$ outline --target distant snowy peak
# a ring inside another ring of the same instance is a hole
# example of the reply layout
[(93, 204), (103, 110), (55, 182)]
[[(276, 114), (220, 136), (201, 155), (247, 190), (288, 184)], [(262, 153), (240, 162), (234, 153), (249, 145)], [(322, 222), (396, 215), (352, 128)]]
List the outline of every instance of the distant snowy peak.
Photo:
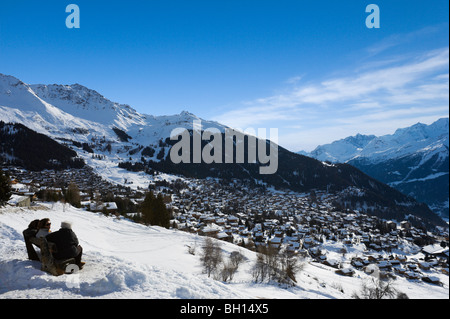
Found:
[(364, 148), (372, 141), (377, 137), (373, 135), (364, 135), (358, 134), (355, 136), (351, 136), (341, 140), (334, 142), (330, 144), (319, 146), (313, 151), (309, 153), (302, 152), (301, 154), (309, 156), (317, 159), (322, 161), (339, 162), (346, 162), (351, 159), (360, 155)]
[(405, 128), (401, 128), (396, 131), (394, 135), (400, 137), (406, 136), (407, 138), (412, 137), (417, 141), (433, 138), (441, 138), (447, 136), (448, 138), (449, 130), (449, 118), (442, 118), (429, 125), (427, 125), (422, 123), (418, 123), (412, 126)]
[(449, 185), (448, 181), (449, 159), (449, 118), (442, 118), (429, 125), (418, 123), (409, 127), (397, 129), (394, 134), (377, 137), (359, 135), (347, 138), (317, 147), (314, 151), (305, 155), (324, 161), (346, 163), (351, 164), (373, 178), (387, 184), (405, 194), (414, 198), (420, 202), (426, 203), (438, 215), (448, 218), (448, 195)]
[(362, 135), (360, 134), (342, 139), (329, 144), (319, 146), (310, 153), (301, 153), (322, 161), (341, 162), (348, 162), (357, 158), (369, 160), (375, 163), (378, 162), (410, 155), (422, 153), (425, 154), (442, 152), (448, 156), (449, 138), (449, 118), (442, 118), (429, 125), (418, 123), (409, 127), (397, 129), (394, 134), (377, 137), (373, 135)]
[(399, 129), (393, 134), (382, 136), (372, 141), (365, 147), (361, 153), (361, 157), (370, 158), (373, 162), (378, 162), (389, 159), (399, 158), (415, 154), (420, 154), (427, 155), (439, 153), (444, 153), (448, 157), (449, 135), (449, 118), (442, 118), (429, 125), (418, 123), (410, 127)]

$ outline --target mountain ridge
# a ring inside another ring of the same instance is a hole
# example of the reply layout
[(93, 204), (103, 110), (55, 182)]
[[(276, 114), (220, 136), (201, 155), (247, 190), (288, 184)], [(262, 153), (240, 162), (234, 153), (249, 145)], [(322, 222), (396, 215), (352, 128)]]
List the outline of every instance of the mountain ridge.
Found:
[(441, 118), (429, 125), (418, 123), (409, 127), (397, 129), (394, 134), (377, 137), (364, 136), (368, 141), (363, 148), (358, 149), (348, 141), (353, 141), (357, 137), (350, 137), (328, 144), (319, 146), (310, 153), (301, 153), (321, 160), (335, 163), (342, 162), (355, 166), (367, 174), (395, 188), (405, 194), (427, 204), (436, 213), (446, 218), (449, 216), (449, 204), (448, 197), (449, 185), (448, 181), (449, 167), (449, 118)]
[[(421, 151), (434, 150), (438, 147), (449, 148), (449, 143), (448, 138), (449, 122), (449, 118), (441, 118), (429, 125), (421, 123), (417, 123), (409, 127), (397, 129), (394, 134), (389, 134), (381, 136), (359, 134), (335, 141), (331, 143), (317, 146), (313, 151), (309, 152), (300, 151), (299, 153), (324, 161), (337, 162), (344, 163), (360, 157), (368, 158), (374, 162), (400, 157), (414, 152)], [(346, 146), (351, 146), (353, 153), (347, 151)], [(436, 144), (431, 148), (432, 144)]]

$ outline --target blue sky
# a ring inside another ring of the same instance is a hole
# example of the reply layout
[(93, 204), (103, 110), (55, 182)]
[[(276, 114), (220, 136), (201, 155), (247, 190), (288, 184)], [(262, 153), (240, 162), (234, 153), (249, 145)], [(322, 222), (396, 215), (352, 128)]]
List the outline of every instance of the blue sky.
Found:
[[(393, 133), (396, 128), (408, 126), (419, 122), (430, 123), (441, 117), (448, 117), (449, 55), (449, 4), (447, 0), (411, 1), (374, 0), (256, 1), (245, 0), (175, 1), (118, 1), (90, 0), (26, 1), (16, 0), (0, 2), (0, 73), (13, 75), (29, 84), (68, 84), (79, 83), (95, 90), (113, 101), (128, 104), (140, 112), (155, 115), (168, 115), (187, 110), (205, 119), (214, 120), (238, 128), (278, 128), (280, 145), (294, 151), (311, 150), (316, 146), (359, 133), (380, 135)], [(381, 28), (367, 29), (365, 7), (372, 2), (380, 7)], [(65, 7), (72, 2), (80, 7), (80, 29), (67, 29)]]

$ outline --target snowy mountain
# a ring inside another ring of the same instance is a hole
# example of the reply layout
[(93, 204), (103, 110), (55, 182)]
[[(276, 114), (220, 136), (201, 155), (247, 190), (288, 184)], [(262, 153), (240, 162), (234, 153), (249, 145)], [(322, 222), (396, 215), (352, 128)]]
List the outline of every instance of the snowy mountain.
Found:
[[(194, 115), (185, 111), (177, 115), (156, 117), (151, 115), (140, 114), (129, 106), (112, 102), (97, 92), (78, 84), (68, 85), (29, 85), (12, 76), (0, 74), (0, 119), (7, 123), (12, 122), (21, 123), (39, 133), (46, 134), (54, 138), (74, 140), (80, 142), (89, 142), (100, 137), (114, 141), (119, 140), (113, 128), (125, 131), (133, 138), (133, 142), (143, 145), (157, 145), (160, 139), (165, 140), (173, 129), (180, 127), (192, 129), (192, 122), (200, 119)], [(225, 127), (215, 122), (202, 120), (206, 128), (213, 127), (223, 131)]]
[[(170, 116), (155, 116), (140, 114), (129, 106), (112, 102), (97, 92), (78, 84), (70, 85), (29, 85), (12, 76), (0, 75), (0, 121), (20, 123), (35, 131), (46, 135), (75, 150), (80, 157), (100, 175), (106, 179), (114, 182), (123, 181), (124, 169), (134, 172), (146, 172), (154, 170), (174, 175), (181, 175), (197, 178), (214, 177), (228, 179), (236, 178), (249, 180), (253, 183), (300, 192), (310, 192), (314, 190), (323, 190), (341, 193), (340, 200), (343, 206), (352, 205), (354, 209), (368, 210), (400, 220), (411, 213), (423, 219), (426, 224), (433, 225), (443, 224), (442, 220), (434, 218), (427, 207), (381, 183), (347, 164), (330, 165), (314, 159), (296, 154), (278, 146), (278, 171), (274, 174), (261, 176), (258, 162), (237, 163), (235, 152), (232, 164), (181, 163), (173, 164), (168, 155), (174, 142), (169, 139), (171, 131), (180, 127), (193, 131), (193, 121), (201, 121), (203, 128), (215, 128), (224, 135), (226, 127), (220, 123), (204, 120), (186, 111)], [(355, 197), (353, 191), (345, 190), (359, 188), (359, 196)], [(365, 143), (360, 141), (359, 148)], [(203, 141), (202, 148), (207, 142)]]
[(52, 105), (56, 106), (63, 111), (78, 118), (87, 119), (107, 126), (114, 125), (123, 130), (127, 130), (131, 125), (145, 125), (146, 117), (138, 113), (128, 105), (123, 105), (116, 103), (110, 101), (94, 90), (89, 89), (78, 84), (72, 85), (29, 85), (30, 89), (39, 97)]
[(444, 156), (448, 154), (449, 138), (449, 122), (448, 118), (442, 118), (429, 125), (418, 123), (410, 127), (398, 129), (393, 135), (386, 135), (378, 137), (374, 135), (363, 135), (359, 134), (327, 144), (318, 146), (316, 149), (309, 153), (301, 152), (304, 154), (322, 161), (329, 161), (333, 163), (342, 163), (351, 161), (359, 158), (363, 158), (374, 163), (380, 162), (413, 154), (422, 153), (429, 155), (439, 153)]
[(328, 161), (334, 163), (344, 163), (354, 158), (359, 156), (363, 150), (370, 142), (377, 137), (373, 135), (364, 135), (358, 134), (355, 136), (348, 137), (342, 140), (336, 141), (330, 144), (318, 146), (316, 149), (309, 153), (305, 152), (300, 152), (301, 154), (315, 158), (322, 161)]
[(426, 203), (437, 213), (448, 218), (448, 202), (449, 184), (448, 180), (449, 168), (449, 118), (442, 118), (429, 125), (418, 123), (410, 127), (398, 129), (394, 134), (377, 137), (371, 136), (358, 135), (334, 142), (330, 144), (319, 146), (313, 151), (307, 155), (324, 161), (348, 163), (360, 169), (369, 175), (385, 183), (422, 202)]

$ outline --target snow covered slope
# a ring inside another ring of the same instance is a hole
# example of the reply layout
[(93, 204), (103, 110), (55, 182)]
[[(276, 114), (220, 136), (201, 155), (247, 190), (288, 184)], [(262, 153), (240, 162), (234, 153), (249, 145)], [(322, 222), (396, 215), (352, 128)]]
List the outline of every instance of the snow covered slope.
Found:
[[(126, 220), (85, 211), (58, 203), (53, 205), (47, 203), (42, 209), (0, 208), (0, 298), (177, 298), (188, 299), (211, 298), (244, 299), (261, 298), (279, 298), (283, 299), (300, 298), (328, 299), (333, 298), (350, 298), (354, 292), (359, 292), (363, 280), (370, 277), (358, 269), (355, 277), (347, 277), (336, 274), (333, 268), (309, 261), (303, 270), (297, 276), (297, 287), (285, 288), (272, 284), (254, 284), (251, 279), (251, 269), (256, 258), (255, 253), (221, 241), (221, 246), (225, 256), (238, 249), (246, 258), (232, 282), (226, 283), (210, 278), (201, 271), (200, 256), (203, 237), (175, 230), (169, 230), (158, 227), (149, 227)], [(28, 261), (22, 234), (30, 220), (49, 217), (52, 222), (52, 229), (57, 229), (61, 221), (70, 220), (84, 250), (83, 260), (87, 263), (78, 274), (55, 277), (40, 271), (40, 262)], [(409, 298), (448, 298), (449, 284), (447, 275), (437, 274), (444, 285), (438, 286), (419, 281), (398, 278), (394, 284), (397, 289), (407, 294)], [(340, 259), (342, 244), (332, 242), (322, 244), (329, 258)], [(363, 250), (354, 245), (347, 254), (361, 255)], [(187, 245), (196, 247), (196, 255), (189, 254)], [(410, 253), (414, 253), (412, 245)]]

